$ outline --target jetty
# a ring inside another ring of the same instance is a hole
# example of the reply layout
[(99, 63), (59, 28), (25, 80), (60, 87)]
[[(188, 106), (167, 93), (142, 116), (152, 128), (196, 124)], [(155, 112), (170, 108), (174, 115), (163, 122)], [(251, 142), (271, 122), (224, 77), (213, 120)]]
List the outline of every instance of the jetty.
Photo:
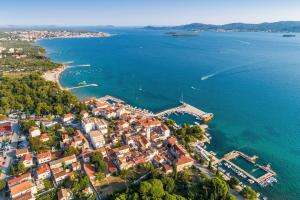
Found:
[(96, 100), (103, 101), (111, 101), (119, 104), (123, 104), (126, 102), (118, 98), (108, 95), (105, 96), (101, 97)]
[[(232, 151), (224, 156), (220, 161), (222, 161), (222, 160), (226, 162), (244, 174), (255, 182), (263, 186), (268, 184), (269, 180), (277, 175), (270, 167), (269, 165), (265, 166), (262, 166), (256, 163), (257, 156), (253, 156), (251, 157), (239, 151)], [(238, 157), (241, 157), (246, 160), (254, 166), (255, 166), (259, 168), (265, 172), (266, 173), (259, 177), (255, 177), (239, 166), (230, 161)]]
[(182, 101), (180, 101), (181, 105), (177, 107), (168, 109), (163, 111), (156, 114), (157, 117), (161, 117), (175, 113), (184, 113), (192, 115), (200, 119), (205, 115), (209, 114), (189, 104)]
[(84, 85), (72, 87), (64, 88), (64, 90), (70, 90), (83, 88), (88, 87), (96, 87), (99, 85), (95, 84), (86, 84), (88, 85)]

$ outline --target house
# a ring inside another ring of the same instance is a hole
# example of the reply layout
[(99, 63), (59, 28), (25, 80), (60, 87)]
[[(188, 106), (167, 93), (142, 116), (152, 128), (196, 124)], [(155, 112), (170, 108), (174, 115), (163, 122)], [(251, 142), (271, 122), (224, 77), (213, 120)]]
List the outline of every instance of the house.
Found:
[(46, 142), (49, 141), (50, 138), (49, 137), (47, 133), (42, 133), (44, 134), (41, 134), (39, 138), (42, 142)]
[(167, 127), (169, 126), (163, 125), (161, 127), (161, 132), (164, 138), (168, 138), (170, 135), (170, 129)]
[(24, 149), (17, 149), (15, 152), (16, 157), (19, 158), (20, 158), (29, 153), (28, 149), (26, 148), (22, 148)]
[(83, 120), (84, 119), (89, 117), (89, 116), (88, 112), (84, 110), (80, 112), (80, 114)]
[(23, 155), (22, 159), (21, 160), (25, 167), (28, 168), (32, 166), (33, 166), (32, 154), (30, 153)]
[(61, 188), (62, 189), (58, 190), (57, 195), (58, 196), (58, 200), (68, 200), (72, 199), (72, 195), (70, 190), (69, 189)]
[(91, 118), (86, 118), (82, 120), (82, 126), (85, 132), (85, 133), (89, 133), (93, 130), (100, 130), (105, 134), (106, 134), (108, 130), (107, 131), (108, 127), (108, 124), (105, 120), (96, 118), (94, 117), (89, 117)]
[(44, 151), (44, 152), (37, 154), (37, 158), (38, 164), (41, 164), (46, 163), (51, 161), (51, 152), (49, 149), (48, 151)]
[(31, 127), (28, 131), (31, 137), (36, 137), (40, 135), (41, 133), (40, 129), (37, 127)]
[(193, 166), (194, 163), (193, 159), (188, 156), (182, 156), (178, 159), (177, 164), (177, 171), (180, 171), (190, 167)]
[(69, 122), (75, 119), (75, 117), (72, 113), (68, 113), (68, 114), (63, 115), (62, 120), (62, 122), (67, 123), (65, 122)]
[(38, 181), (39, 180), (41, 180), (46, 179), (51, 177), (51, 172), (48, 164), (43, 164), (39, 166), (36, 171)]
[(91, 131), (89, 134), (90, 139), (92, 143), (92, 144), (96, 149), (104, 146), (105, 144), (105, 140), (103, 135), (101, 131), (97, 130), (95, 131)]
[(91, 181), (95, 180), (95, 171), (91, 164), (87, 163), (84, 163), (83, 166), (84, 170), (86, 174), (89, 178)]
[(33, 179), (32, 178), (32, 177), (30, 173), (28, 172), (26, 173), (21, 175), (17, 177), (11, 179), (7, 181), (7, 183), (8, 187), (12, 187), (13, 186), (21, 183), (22, 182), (28, 181)]
[(31, 193), (33, 195), (37, 193), (37, 189), (35, 185), (33, 185), (31, 181), (24, 181), (26, 182), (22, 182), (19, 184), (15, 185), (10, 188), (10, 194), (12, 199), (14, 199), (26, 194)]
[(77, 171), (81, 169), (81, 166), (79, 162), (75, 162), (71, 164), (72, 170), (73, 171)]
[(62, 163), (63, 163), (67, 166), (75, 162), (77, 162), (77, 159), (75, 155), (71, 155), (71, 156), (64, 157), (53, 161), (49, 162), (49, 165), (51, 169), (62, 167)]
[(12, 199), (15, 200), (33, 200), (37, 199), (33, 196), (31, 192), (30, 192), (28, 193), (27, 193), (19, 197)]
[(56, 184), (58, 185), (62, 183), (62, 181), (68, 177), (72, 177), (74, 174), (74, 172), (61, 171), (61, 172), (54, 174), (53, 173), (53, 177), (54, 179)]
[(0, 136), (4, 136), (5, 135), (7, 136), (12, 134), (13, 132), (11, 122), (6, 122), (4, 123), (0, 123)]

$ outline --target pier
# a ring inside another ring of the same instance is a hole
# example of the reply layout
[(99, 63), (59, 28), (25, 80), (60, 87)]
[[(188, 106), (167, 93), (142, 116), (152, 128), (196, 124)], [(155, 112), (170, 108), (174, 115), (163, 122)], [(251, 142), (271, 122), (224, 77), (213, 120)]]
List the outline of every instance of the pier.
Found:
[(95, 84), (89, 84), (87, 85), (77, 86), (73, 87), (63, 88), (65, 90), (70, 90), (82, 88), (89, 87), (96, 87), (99, 85)]
[[(224, 156), (221, 161), (223, 161), (222, 160), (226, 162), (237, 169), (255, 182), (261, 185), (264, 185), (271, 177), (275, 177), (277, 174), (272, 170), (271, 170), (270, 166), (262, 166), (258, 164), (255, 162), (258, 157), (257, 156), (253, 156), (251, 157), (241, 152), (237, 151), (232, 151)], [(249, 173), (245, 170), (238, 166), (232, 162), (230, 161), (238, 157), (240, 156), (255, 166), (266, 172), (265, 174), (259, 177), (255, 177)]]
[(182, 101), (179, 102), (183, 105), (181, 105), (177, 107), (165, 110), (156, 114), (157, 117), (162, 117), (166, 115), (169, 115), (173, 113), (184, 113), (192, 115), (199, 118), (200, 119), (204, 116), (202, 115), (206, 115), (207, 113), (193, 106)]
[(103, 101), (111, 101), (119, 104), (123, 104), (126, 102), (118, 98), (108, 95), (105, 96), (101, 97), (96, 100)]

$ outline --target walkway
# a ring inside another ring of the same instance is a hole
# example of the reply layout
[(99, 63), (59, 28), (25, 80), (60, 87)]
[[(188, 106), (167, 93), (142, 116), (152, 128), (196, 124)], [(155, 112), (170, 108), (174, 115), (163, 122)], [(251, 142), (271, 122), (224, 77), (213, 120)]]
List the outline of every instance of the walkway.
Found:
[(179, 102), (183, 105), (181, 105), (177, 107), (165, 110), (165, 111), (160, 112), (156, 114), (157, 117), (161, 117), (167, 115), (169, 115), (173, 113), (184, 113), (192, 115), (196, 117), (200, 118), (207, 113), (193, 106), (182, 101)]

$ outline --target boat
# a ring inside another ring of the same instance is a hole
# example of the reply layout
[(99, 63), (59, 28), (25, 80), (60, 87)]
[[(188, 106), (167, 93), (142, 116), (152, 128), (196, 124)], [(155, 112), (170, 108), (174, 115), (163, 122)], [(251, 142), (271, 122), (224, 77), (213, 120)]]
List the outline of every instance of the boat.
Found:
[(78, 83), (78, 85), (86, 85), (88, 83), (85, 81), (81, 81), (83, 82)]
[(213, 113), (205, 113), (207, 114), (203, 114), (201, 117), (201, 120), (204, 122), (208, 122), (209, 121), (214, 117)]

